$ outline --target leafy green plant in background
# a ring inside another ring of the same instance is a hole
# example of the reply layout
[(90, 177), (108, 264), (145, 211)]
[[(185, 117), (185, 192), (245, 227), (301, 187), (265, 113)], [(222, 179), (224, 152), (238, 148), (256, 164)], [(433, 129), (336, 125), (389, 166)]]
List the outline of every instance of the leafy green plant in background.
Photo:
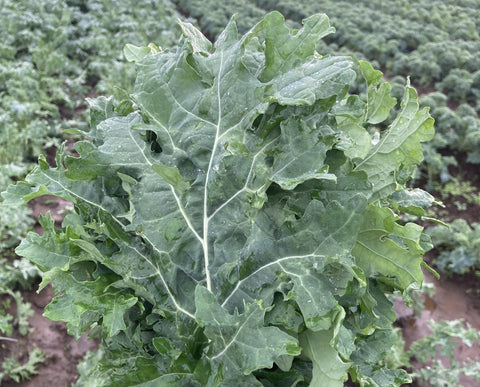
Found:
[(61, 147), (57, 155), (57, 168), (49, 167), (44, 157), (24, 182), (11, 187), (4, 195), (6, 206), (50, 193), (73, 202), (76, 212), (57, 230), (50, 215), (39, 218), (45, 234), (30, 233), (16, 251), (30, 259), (44, 272), (41, 288), (52, 280), (56, 296), (44, 312), (48, 319), (66, 321), (69, 333), (79, 337), (88, 330), (101, 331), (102, 344), (93, 367), (82, 373), (78, 385), (187, 384), (194, 386), (243, 385), (342, 385), (348, 376), (363, 385), (398, 386), (411, 380), (404, 370), (387, 368), (384, 361), (396, 339), (392, 324), (396, 317), (387, 295), (422, 283), (422, 256), (432, 245), (420, 226), (413, 223), (402, 224), (393, 208), (420, 216), (432, 202), (429, 194), (404, 187), (423, 158), (421, 144), (433, 137), (433, 121), (426, 108), (419, 110), (417, 94), (407, 83), (397, 118), (373, 141), (369, 131), (387, 119), (396, 100), (389, 96), (391, 85), (381, 82), (382, 74), (365, 61), (358, 64), (368, 89), (363, 99), (347, 92), (356, 75), (349, 57), (323, 56), (314, 51), (318, 40), (333, 31), (325, 14), (309, 17), (300, 31), (288, 30), (280, 13), (273, 12), (242, 37), (232, 21), (213, 45), (189, 23), (181, 23), (184, 37), (178, 47), (165, 51), (127, 46), (126, 55), (137, 62), (137, 82), (131, 99), (117, 103), (112, 99), (100, 98), (91, 102), (91, 129), (75, 147), (80, 157), (69, 157)]
[(14, 260), (0, 257), (0, 346), (2, 353), (2, 361), (0, 365), (0, 383), (5, 379), (9, 378), (17, 382), (28, 379), (37, 372), (36, 370), (39, 364), (43, 362), (45, 357), (41, 350), (34, 348), (28, 353), (26, 361), (23, 364), (18, 361), (22, 354), (16, 349), (19, 344), (19, 339), (13, 337), (25, 337), (31, 330), (29, 319), (34, 313), (30, 303), (25, 301), (21, 293), (17, 288), (30, 289), (33, 283), (39, 278), (40, 272), (37, 267), (25, 258)]
[[(477, 113), (473, 107), (465, 103), (461, 104), (455, 109), (450, 108), (446, 104), (446, 96), (439, 92), (435, 92), (433, 98), (428, 94), (422, 98), (422, 105), (431, 107), (431, 112), (436, 121), (437, 134), (435, 139), (432, 143), (437, 150), (448, 149), (454, 151), (456, 155), (463, 153), (467, 155), (467, 162), (476, 163), (480, 160), (478, 151), (480, 143), (480, 122)], [(449, 164), (448, 159), (444, 158), (446, 164)], [(439, 98), (443, 95), (445, 98)], [(447, 179), (441, 178), (445, 181)]]
[(455, 356), (455, 349), (461, 345), (468, 347), (480, 345), (480, 332), (460, 319), (448, 321), (432, 321), (428, 323), (430, 333), (411, 344), (409, 349), (405, 350), (405, 343), (400, 329), (395, 329), (396, 339), (395, 343), (385, 360), (392, 367), (401, 367), (414, 370), (412, 374), (415, 385), (420, 386), (450, 387), (461, 386), (461, 376), (471, 381), (480, 380), (480, 362), (472, 360), (458, 361)]
[(460, 377), (464, 376), (468, 377), (472, 380), (480, 381), (480, 362), (472, 360), (460, 362), (455, 358), (454, 349), (460, 344), (470, 347), (474, 345), (480, 345), (480, 332), (472, 328), (469, 324), (465, 324), (462, 320), (453, 320), (449, 321), (429, 322), (429, 327), (432, 333), (413, 343), (407, 352), (408, 355), (411, 359), (422, 363), (422, 366), (416, 368), (414, 375), (417, 381), (421, 386), (427, 384), (433, 386), (443, 387), (460, 386)]
[(456, 178), (444, 185), (441, 195), (442, 195), (442, 199), (462, 198), (467, 204), (480, 206), (480, 194), (474, 185), (470, 181)]
[(152, 0), (142, 1), (142, 6), (138, 8), (138, 2), (131, 0), (69, 0), (67, 2), (71, 8), (76, 10), (74, 22), (78, 39), (74, 43), (76, 47), (77, 61), (85, 66), (86, 79), (89, 84), (94, 84), (96, 92), (122, 96), (132, 90), (135, 77), (135, 72), (132, 66), (126, 65), (120, 50), (127, 44), (145, 45), (154, 40), (162, 47), (169, 47), (175, 42), (180, 31), (177, 26), (176, 21), (179, 15), (169, 0)]
[[(33, 221), (29, 216), (31, 212), (26, 205), (22, 204), (15, 206), (2, 206), (0, 201), (0, 259), (9, 255), (12, 255), (12, 251), (8, 251), (7, 249), (11, 249), (18, 245), (21, 239), (26, 236), (27, 231), (31, 228)], [(14, 182), (14, 179), (22, 179), (26, 173), (27, 169), (13, 164), (8, 164), (6, 165), (0, 165), (0, 193), (7, 189), (8, 185)]]
[[(4, 206), (0, 202), (0, 295), (1, 299), (0, 306), (0, 347), (2, 351), (2, 362), (0, 366), (0, 383), (8, 377), (15, 381), (25, 380), (35, 373), (37, 365), (43, 361), (44, 357), (43, 353), (37, 349), (28, 354), (28, 360), (23, 365), (18, 362), (15, 348), (18, 344), (18, 340), (11, 337), (15, 333), (24, 337), (31, 330), (28, 319), (34, 314), (30, 304), (24, 300), (18, 288), (30, 289), (34, 281), (38, 280), (40, 273), (39, 269), (26, 258), (16, 259), (13, 250), (26, 235), (31, 228), (33, 221), (29, 216), (31, 211), (23, 204), (16, 206)], [(4, 190), (13, 182), (12, 177), (21, 178), (26, 173), (26, 169), (12, 164), (0, 165), (0, 191)]]
[[(28, 334), (29, 328), (28, 318), (33, 316), (33, 310), (30, 308), (32, 304), (25, 303), (21, 294), (19, 291), (14, 292), (3, 286), (0, 289), (0, 295), (7, 295), (11, 297), (4, 301), (1, 309), (2, 319), (6, 324), (2, 324), (0, 331), (8, 336), (12, 335), (13, 326), (17, 327), (20, 335), (24, 336)], [(16, 302), (16, 315), (14, 319), (10, 318), (13, 317), (7, 313), (11, 307), (11, 298)], [(9, 325), (11, 321), (14, 325)]]
[[(0, 49), (2, 53), (0, 63), (0, 126), (1, 163), (33, 161), (32, 156), (40, 154), (51, 139), (59, 136), (60, 105), (73, 107), (72, 93), (78, 93), (82, 81), (79, 77), (79, 68), (68, 61), (66, 49), (61, 49), (70, 38), (69, 24), (73, 15), (64, 2), (56, 1), (8, 1), (2, 3), (0, 35)], [(68, 77), (70, 87), (63, 83)]]
[(37, 368), (45, 359), (44, 353), (37, 348), (34, 348), (30, 353), (29, 351), (28, 359), (25, 363), (21, 364), (15, 358), (10, 356), (5, 359), (0, 366), (0, 382), (7, 379), (7, 377), (18, 383), (22, 381), (30, 379), (34, 375), (38, 373)]
[[(40, 273), (39, 269), (26, 258), (16, 259), (13, 250), (32, 227), (33, 221), (29, 216), (31, 212), (24, 203), (17, 206), (4, 206), (0, 202), (0, 295), (1, 299), (0, 306), (0, 346), (2, 353), (2, 361), (0, 365), (0, 383), (8, 377), (15, 381), (25, 380), (36, 373), (36, 369), (39, 363), (43, 362), (44, 356), (40, 350), (36, 349), (29, 353), (27, 361), (23, 364), (19, 363), (16, 349), (19, 340), (12, 338), (13, 335), (26, 336), (31, 329), (28, 319), (34, 314), (30, 304), (24, 300), (19, 288), (30, 289), (33, 283), (38, 280)], [(26, 174), (26, 168), (11, 164), (0, 165), (0, 191), (4, 191), (15, 179), (20, 179)]]
[[(451, 387), (463, 385), (460, 377), (466, 377), (469, 381), (480, 380), (480, 362), (472, 360), (461, 361), (457, 360), (457, 353), (455, 349), (460, 346), (467, 347), (480, 346), (480, 332), (461, 319), (447, 321), (439, 321), (429, 320), (428, 325), (430, 333), (418, 340), (413, 342), (407, 350), (400, 328), (395, 329), (396, 341), (386, 360), (392, 366), (413, 370), (412, 375), (416, 386), (428, 386)], [(410, 289), (403, 294), (403, 299), (408, 307), (412, 308), (415, 317), (420, 319), (425, 307), (425, 301), (429, 298), (433, 298), (435, 291), (434, 283), (424, 282), (420, 289)]]
[(74, 0), (70, 1), (48, 0), (21, 1), (3, 0), (0, 19), (0, 164), (14, 163), (18, 165), (34, 161), (47, 148), (60, 145), (63, 130), (81, 125), (83, 120), (80, 113), (85, 108), (84, 101), (87, 94), (98, 92), (119, 93), (122, 89), (131, 89), (135, 73), (118, 54), (126, 43), (146, 44), (154, 38), (160, 43), (167, 46), (174, 42), (176, 11), (168, 1), (152, 0), (143, 3), (144, 7), (136, 7), (135, 1), (95, 0)]
[(480, 265), (480, 223), (474, 223), (470, 225), (463, 219), (456, 219), (451, 223), (449, 228), (444, 226), (436, 226), (428, 229), (427, 233), (431, 236), (434, 243), (439, 252), (439, 256), (436, 258), (435, 263), (439, 270), (447, 274), (464, 274), (474, 269), (478, 269)]
[(44, 356), (42, 352), (35, 348), (28, 355), (28, 359), (24, 364), (20, 364), (17, 359), (19, 356), (15, 348), (18, 344), (18, 339), (11, 336), (26, 336), (31, 330), (28, 319), (33, 315), (31, 304), (25, 301), (20, 291), (15, 289), (21, 288), (26, 289), (30, 289), (33, 282), (38, 279), (40, 272), (37, 267), (24, 258), (16, 260), (10, 260), (0, 257), (0, 347), (2, 350), (2, 362), (0, 365), (0, 382), (7, 377), (15, 381), (25, 380), (36, 373), (36, 367), (44, 360)]

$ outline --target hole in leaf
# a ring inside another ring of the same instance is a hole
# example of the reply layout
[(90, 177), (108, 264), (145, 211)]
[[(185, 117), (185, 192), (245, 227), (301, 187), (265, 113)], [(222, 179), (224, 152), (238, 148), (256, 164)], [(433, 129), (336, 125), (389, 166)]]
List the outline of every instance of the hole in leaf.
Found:
[(268, 167), (272, 167), (274, 163), (274, 158), (270, 156), (266, 156), (268, 157), (265, 157), (265, 163)]
[(163, 150), (161, 146), (157, 140), (157, 135), (155, 132), (148, 130), (146, 133), (146, 141), (148, 144), (149, 142), (151, 146), (150, 147), (151, 151), (155, 153), (161, 153)]

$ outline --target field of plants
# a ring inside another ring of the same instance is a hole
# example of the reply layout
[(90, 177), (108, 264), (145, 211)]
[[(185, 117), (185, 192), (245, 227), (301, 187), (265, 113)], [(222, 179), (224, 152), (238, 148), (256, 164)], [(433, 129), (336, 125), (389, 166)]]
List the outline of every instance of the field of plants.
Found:
[(103, 0), (0, 0), (0, 339), (0, 385), (5, 386), (183, 386), (477, 386), (480, 382), (480, 49), (480, 1), (331, 1)]

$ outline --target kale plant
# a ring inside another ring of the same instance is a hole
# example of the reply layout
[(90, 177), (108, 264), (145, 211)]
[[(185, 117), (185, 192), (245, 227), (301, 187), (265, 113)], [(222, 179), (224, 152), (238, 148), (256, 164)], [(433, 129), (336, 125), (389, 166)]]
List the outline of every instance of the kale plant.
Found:
[[(28, 215), (32, 214), (30, 210), (23, 202), (16, 206), (3, 206), (0, 198), (0, 260), (4, 257), (11, 256), (13, 252), (8, 250), (18, 245), (20, 241), (24, 238), (31, 227), (33, 223), (33, 219)], [(13, 181), (23, 178), (27, 172), (27, 168), (12, 164), (0, 164), (0, 193), (7, 189), (8, 185), (13, 183)], [(6, 282), (0, 282), (5, 286)]]
[(102, 334), (102, 348), (78, 384), (114, 386), (141, 385), (196, 386), (341, 386), (348, 377), (364, 386), (398, 386), (411, 380), (402, 369), (388, 369), (383, 361), (396, 337), (391, 325), (396, 316), (386, 294), (422, 284), (423, 253), (432, 247), (419, 224), (402, 224), (395, 210), (422, 216), (433, 199), (424, 191), (407, 189), (405, 184), (423, 158), (421, 143), (433, 137), (433, 121), (426, 109), (419, 110), (416, 91), (407, 84), (398, 115), (385, 131), (370, 135), (388, 116), (396, 100), (389, 96), (391, 85), (381, 82), (382, 74), (364, 61), (357, 65), (367, 84), (366, 96), (349, 95), (349, 88), (356, 76), (355, 65), (349, 57), (323, 56), (314, 50), (320, 39), (333, 31), (325, 14), (306, 18), (302, 30), (289, 30), (278, 12), (271, 13), (241, 37), (232, 19), (214, 45), (189, 23), (181, 23), (184, 36), (178, 47), (162, 51), (156, 48), (126, 46), (125, 56), (137, 62), (137, 83), (130, 99), (119, 103), (104, 97), (91, 102), (91, 129), (75, 147), (80, 157), (69, 156), (60, 148), (55, 169), (49, 167), (42, 156), (36, 170), (4, 195), (8, 204), (49, 194), (72, 201), (77, 212), (58, 230), (50, 216), (42, 217), (43, 237), (31, 232), (17, 249), (17, 254), (30, 258), (44, 273), (41, 287), (52, 281), (56, 296), (44, 312), (48, 318), (67, 322), (68, 331), (77, 337), (88, 331)]
[(439, 251), (439, 255), (435, 261), (439, 270), (447, 274), (464, 274), (469, 272), (473, 269), (477, 269), (480, 265), (480, 223), (474, 222), (471, 226), (463, 219), (456, 219), (447, 227), (438, 225), (427, 230), (432, 239), (436, 247)]
[(460, 343), (465, 346), (470, 347), (480, 344), (480, 332), (475, 329), (460, 319), (455, 320), (434, 322), (433, 320), (428, 323), (432, 333), (414, 342), (411, 346), (407, 353), (410, 358), (422, 363), (414, 375), (418, 384), (423, 386), (428, 385), (443, 387), (456, 386), (460, 386), (462, 376), (467, 377), (472, 383), (473, 380), (480, 381), (480, 362), (470, 359), (459, 362), (454, 355), (454, 351)]

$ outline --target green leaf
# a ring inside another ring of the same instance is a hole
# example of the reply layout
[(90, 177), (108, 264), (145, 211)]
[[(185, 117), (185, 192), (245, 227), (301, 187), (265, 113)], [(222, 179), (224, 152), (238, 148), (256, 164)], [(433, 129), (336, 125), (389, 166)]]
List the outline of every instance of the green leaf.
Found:
[(396, 339), (395, 332), (390, 330), (379, 330), (364, 339), (358, 347), (357, 351), (352, 354), (352, 359), (355, 363), (354, 380), (359, 382), (361, 386), (366, 386), (379, 387), (386, 386), (393, 387), (407, 384), (413, 382), (410, 376), (404, 369), (389, 369), (378, 366), (378, 362), (386, 358), (389, 352), (391, 351)]
[(124, 55), (127, 61), (132, 62), (138, 62), (140, 61), (147, 55), (152, 51), (149, 47), (140, 47), (130, 44), (126, 44), (123, 50)]
[(168, 372), (167, 370), (169, 361), (166, 357), (158, 356), (153, 357), (144, 351), (135, 351), (130, 348), (126, 342), (116, 343), (121, 345), (122, 349), (113, 350), (106, 352), (101, 348), (94, 352), (88, 353), (83, 361), (78, 367), (79, 377), (76, 383), (77, 387), (86, 387), (94, 385), (102, 386), (117, 387), (126, 385), (133, 386), (177, 386), (186, 385), (194, 387), (200, 387), (200, 385), (194, 378), (192, 373), (188, 372), (185, 368), (176, 372)]
[(212, 45), (210, 41), (196, 28), (190, 23), (179, 21), (179, 24), (182, 29), (184, 35), (187, 39), (191, 46), (193, 52), (198, 53), (208, 54), (212, 49)]
[(285, 301), (284, 298), (277, 294), (274, 300), (274, 308), (268, 312), (265, 316), (265, 322), (269, 325), (273, 325), (280, 326), (290, 332), (295, 333), (300, 333), (304, 328), (304, 323), (303, 318), (300, 312), (296, 310), (295, 304)]
[(170, 185), (175, 189), (181, 193), (185, 192), (190, 186), (185, 182), (180, 174), (179, 170), (175, 167), (168, 167), (163, 165), (157, 164), (152, 165), (152, 169)]
[(372, 65), (368, 62), (364, 61), (360, 61), (358, 62), (360, 69), (360, 70), (367, 84), (367, 87), (375, 86), (379, 84), (381, 80), (383, 75), (381, 71), (377, 70), (374, 69)]
[[(44, 230), (44, 237), (40, 236), (36, 233), (30, 232), (27, 237), (16, 249), (16, 253), (21, 256), (28, 256), (30, 260), (34, 263), (43, 271), (52, 270), (54, 267), (67, 268), (71, 253), (65, 240), (65, 235), (58, 235), (55, 231), (55, 224), (49, 212), (44, 216), (39, 216), (39, 222)], [(40, 290), (47, 284), (43, 280)], [(52, 260), (52, 254), (56, 258)]]
[(27, 361), (23, 364), (21, 364), (16, 360), (12, 357), (7, 357), (2, 363), (2, 370), (0, 373), (0, 382), (7, 376), (19, 384), (21, 381), (30, 379), (34, 375), (38, 374), (37, 368), (45, 359), (45, 355), (42, 351), (37, 348), (34, 348), (29, 352)]
[(366, 121), (371, 124), (377, 124), (382, 122), (388, 118), (390, 111), (396, 104), (396, 99), (390, 96), (390, 92), (392, 88), (390, 84), (386, 82), (380, 83), (383, 75), (380, 71), (374, 69), (370, 63), (363, 61), (359, 61), (360, 70), (367, 83), (367, 98), (368, 104)]
[(229, 372), (228, 378), (233, 378), (233, 373), (238, 374), (240, 378), (242, 374), (247, 375), (259, 368), (271, 368), (275, 360), (284, 355), (296, 356), (301, 352), (296, 339), (284, 333), (280, 329), (273, 327), (264, 327), (263, 322), (265, 311), (260, 304), (251, 304), (245, 309), (244, 313), (231, 315), (217, 303), (213, 294), (203, 287), (198, 286), (195, 293), (197, 309), (196, 318), (200, 326), (204, 327), (206, 336), (211, 340), (207, 355), (211, 362), (222, 364)]
[(346, 156), (352, 159), (365, 158), (369, 152), (372, 146), (372, 138), (366, 129), (362, 126), (364, 120), (366, 105), (358, 96), (349, 96), (343, 104), (337, 105), (334, 108), (339, 131), (337, 148), (343, 150)]
[(420, 217), (424, 215), (426, 210), (432, 206), (435, 202), (435, 198), (429, 193), (418, 188), (413, 189), (406, 189), (392, 194), (391, 199), (393, 206), (397, 211), (400, 211)]
[(370, 205), (365, 215), (363, 227), (358, 236), (358, 240), (352, 252), (356, 259), (357, 264), (364, 270), (367, 276), (377, 274), (382, 276), (395, 278), (399, 287), (404, 290), (411, 284), (416, 283), (420, 284), (424, 278), (421, 269), (422, 256), (425, 252), (420, 245), (421, 241), (422, 228), (414, 223), (407, 223), (404, 227), (397, 224), (395, 214), (389, 209)]
[(368, 101), (367, 122), (371, 124), (377, 124), (382, 122), (387, 119), (389, 115), (391, 110), (396, 104), (396, 99), (390, 96), (390, 92), (392, 88), (390, 84), (386, 83), (381, 83), (378, 88), (368, 88)]
[[(303, 373), (304, 369), (297, 369), (294, 363), (293, 366), (288, 372), (284, 372), (277, 370), (274, 373), (270, 370), (261, 370), (256, 372), (256, 376), (261, 382), (263, 386), (274, 387), (293, 387), (298, 385), (303, 386), (307, 385), (307, 377)], [(307, 362), (301, 362), (302, 366)]]
[(67, 273), (57, 269), (45, 274), (46, 277), (55, 281), (53, 290), (57, 296), (51, 302), (45, 309), (44, 316), (55, 321), (66, 321), (68, 331), (78, 339), (93, 323), (97, 321), (103, 316), (103, 321), (104, 333), (107, 337), (111, 337), (126, 329), (124, 318), (126, 311), (136, 304), (137, 298), (128, 294), (122, 294), (121, 290), (111, 287), (109, 293), (105, 290), (111, 285), (106, 278), (100, 278), (93, 281), (78, 281)]
[(371, 150), (364, 160), (356, 164), (356, 170), (364, 170), (368, 175), (370, 180), (374, 186), (372, 200), (376, 200), (382, 197), (386, 197), (396, 190), (399, 183), (398, 175), (407, 168), (419, 164), (423, 159), (421, 142), (430, 140), (433, 136), (433, 120), (428, 113), (428, 108), (418, 110), (417, 92), (407, 84), (402, 102), (402, 110), (386, 132), (382, 134), (380, 140)]
[(333, 330), (314, 332), (307, 330), (299, 336), (300, 344), (302, 348), (302, 355), (311, 360), (313, 364), (312, 380), (309, 386), (322, 386), (341, 387), (347, 379), (346, 371), (350, 368), (350, 364), (341, 360), (336, 350), (330, 344), (333, 338)]
[(271, 81), (277, 74), (287, 72), (284, 71), (295, 67), (298, 60), (304, 61), (314, 55), (316, 45), (318, 41), (327, 35), (335, 31), (330, 25), (328, 17), (323, 14), (314, 15), (304, 20), (304, 25), (301, 30), (293, 34), (284, 23), (284, 18), (279, 12), (275, 12), (270, 13), (258, 24), (253, 28), (251, 34), (247, 34), (247, 39), (252, 39), (257, 36), (266, 42), (265, 53), (266, 65), (261, 76), (262, 81)]

